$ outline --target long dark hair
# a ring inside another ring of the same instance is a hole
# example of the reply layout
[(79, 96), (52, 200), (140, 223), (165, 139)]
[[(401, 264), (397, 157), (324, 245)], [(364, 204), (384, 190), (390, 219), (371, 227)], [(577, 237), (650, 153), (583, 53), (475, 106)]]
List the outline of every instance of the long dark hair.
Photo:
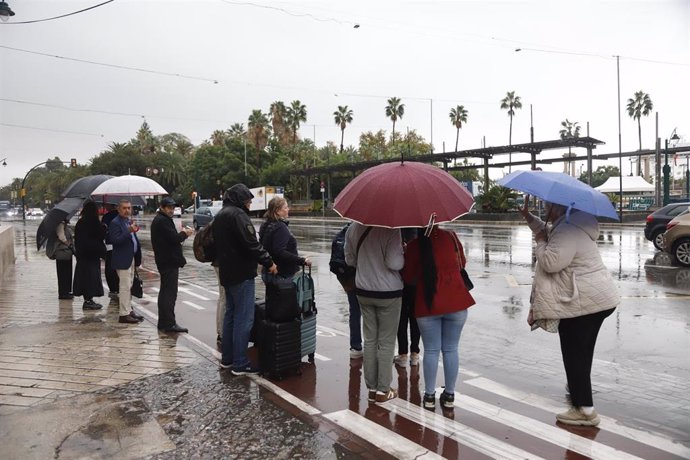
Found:
[(418, 238), (424, 285), (424, 299), (428, 309), (432, 311), (433, 300), (436, 293), (437, 275), (437, 270), (433, 254), (433, 248), (431, 238), (424, 235), (424, 229), (420, 229), (418, 232)]
[(95, 202), (89, 200), (84, 203), (80, 216), (83, 220), (91, 220), (95, 219), (98, 220), (98, 215), (97, 206)]

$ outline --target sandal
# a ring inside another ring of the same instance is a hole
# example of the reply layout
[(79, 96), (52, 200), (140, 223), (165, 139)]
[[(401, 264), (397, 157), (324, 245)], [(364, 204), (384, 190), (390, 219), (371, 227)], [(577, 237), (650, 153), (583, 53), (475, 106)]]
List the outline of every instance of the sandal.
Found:
[(388, 401), (397, 397), (398, 396), (397, 391), (393, 389), (389, 389), (387, 393), (377, 392), (375, 398), (376, 403), (382, 403)]

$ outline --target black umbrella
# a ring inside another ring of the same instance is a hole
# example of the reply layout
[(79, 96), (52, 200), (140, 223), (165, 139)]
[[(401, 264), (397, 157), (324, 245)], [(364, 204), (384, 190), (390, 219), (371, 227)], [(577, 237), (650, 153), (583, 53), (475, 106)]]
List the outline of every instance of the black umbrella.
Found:
[(69, 220), (83, 206), (84, 198), (72, 197), (70, 198), (66, 198), (60, 202), (46, 214), (38, 228), (36, 236), (37, 250), (40, 250), (42, 246), (46, 243), (50, 235), (54, 234), (59, 223), (64, 220)]
[(73, 182), (64, 190), (62, 194), (64, 198), (80, 198), (84, 199), (89, 198), (92, 192), (102, 183), (109, 179), (113, 178), (114, 176), (101, 174), (103, 175), (98, 175), (86, 176), (78, 179)]

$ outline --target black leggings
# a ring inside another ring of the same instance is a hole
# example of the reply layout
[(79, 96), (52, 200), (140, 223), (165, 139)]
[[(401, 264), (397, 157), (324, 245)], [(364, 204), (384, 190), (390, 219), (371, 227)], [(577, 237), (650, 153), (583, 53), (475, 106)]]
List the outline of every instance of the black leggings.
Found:
[(605, 318), (612, 314), (615, 308), (574, 318), (561, 319), (558, 327), (562, 354), (571, 400), (573, 407), (593, 406), (591, 379), (591, 370), (595, 346), (598, 333)]
[[(397, 334), (398, 342), (398, 354), (408, 354), (408, 350), (414, 353), (419, 353), (420, 331), (414, 315), (414, 309), (415, 295), (416, 291), (415, 286), (404, 284), (401, 312)], [(408, 337), (407, 333), (408, 325), (408, 321), (410, 326), (410, 340), (408, 349)]]

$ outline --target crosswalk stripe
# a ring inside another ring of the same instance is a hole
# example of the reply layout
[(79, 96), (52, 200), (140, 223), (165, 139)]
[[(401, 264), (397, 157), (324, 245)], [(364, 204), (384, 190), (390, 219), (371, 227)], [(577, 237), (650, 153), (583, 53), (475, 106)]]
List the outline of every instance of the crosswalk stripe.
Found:
[(461, 409), (469, 411), (528, 434), (593, 459), (600, 459), (615, 460), (622, 459), (631, 460), (640, 458), (603, 444), (588, 439), (554, 426), (551, 426), (523, 415), (509, 411), (504, 408), (492, 405), (479, 400), (456, 392), (454, 405)]
[(343, 410), (325, 414), (324, 417), (372, 444), (391, 455), (397, 458), (404, 459), (442, 459), (442, 457), (396, 433), (384, 427), (379, 425), (352, 411), (348, 410)]
[(422, 426), (427, 427), (438, 433), (495, 459), (514, 460), (523, 460), (528, 458), (532, 460), (541, 460), (542, 458), (531, 453), (495, 438), (468, 426), (427, 410), (418, 405), (412, 404), (408, 401), (397, 398), (380, 405), (397, 415), (408, 419)]
[[(690, 448), (678, 443), (672, 441), (658, 434), (640, 430), (622, 425), (616, 419), (599, 414), (601, 422), (599, 428), (650, 446), (681, 457), (690, 459)], [(509, 399), (541, 408), (555, 413), (563, 410), (563, 406), (541, 396), (528, 393), (508, 387), (504, 385), (486, 378), (481, 377), (462, 382), (464, 383)]]
[(184, 292), (192, 296), (204, 301), (207, 301), (212, 300), (207, 297), (200, 295), (196, 293), (190, 289), (186, 288), (178, 287), (178, 291)]
[(194, 303), (193, 302), (184, 300), (183, 303), (197, 310), (205, 310), (205, 308)]

